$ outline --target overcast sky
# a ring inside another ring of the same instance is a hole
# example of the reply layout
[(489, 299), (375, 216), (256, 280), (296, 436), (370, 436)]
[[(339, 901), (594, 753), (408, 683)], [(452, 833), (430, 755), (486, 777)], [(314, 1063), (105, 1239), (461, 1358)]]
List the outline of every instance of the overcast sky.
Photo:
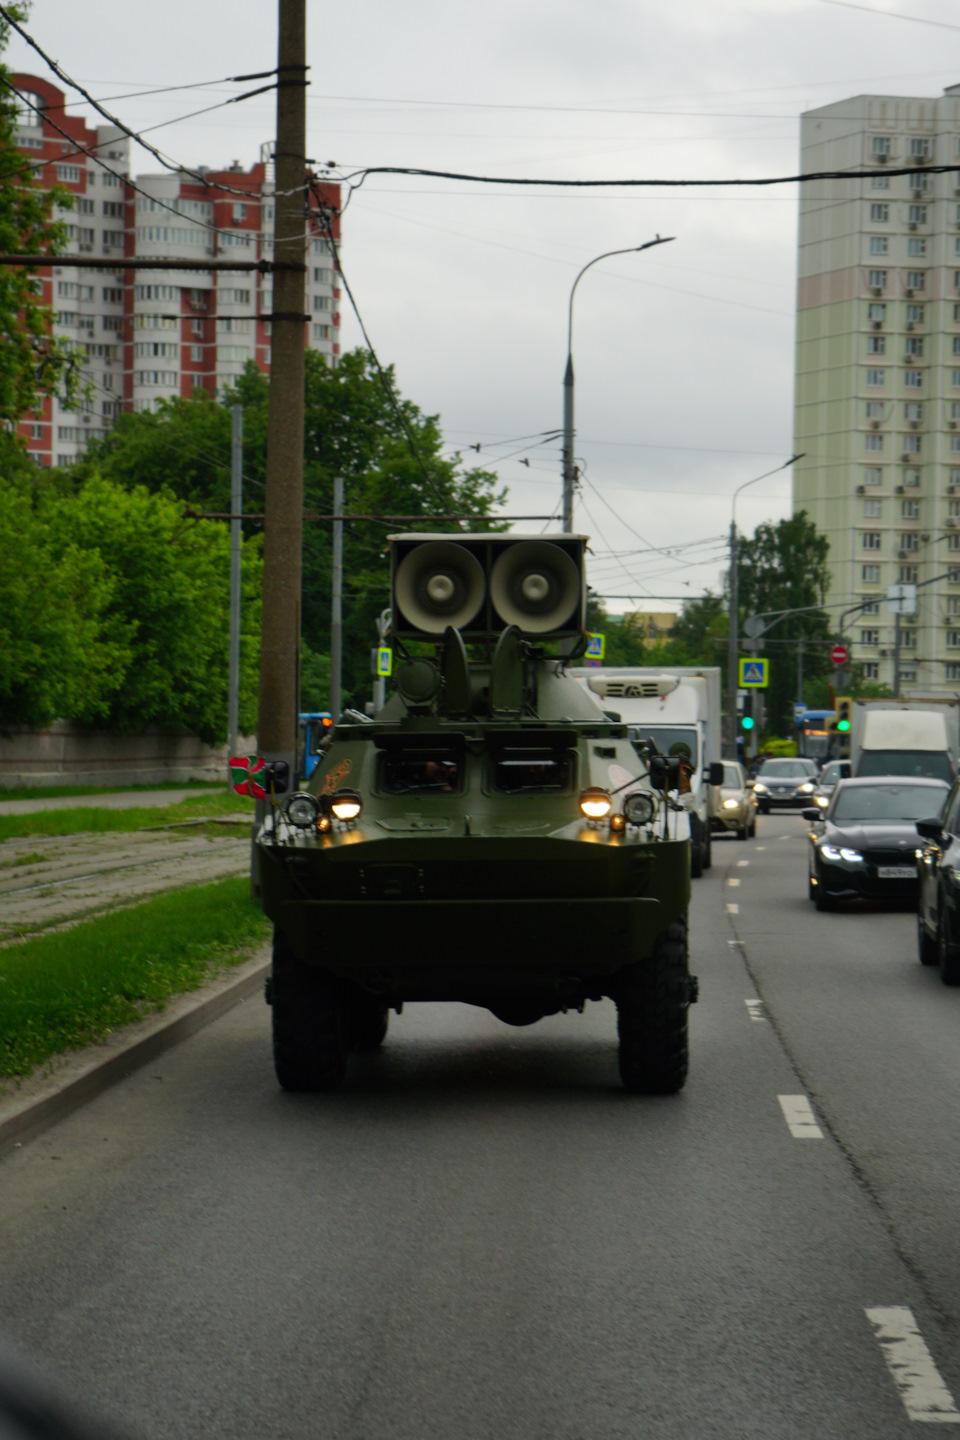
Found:
[[(560, 503), (560, 428), (569, 290), (580, 267), (596, 255), (666, 235), (672, 244), (597, 264), (578, 286), (574, 322), (577, 446), (584, 474), (575, 527), (591, 536), (591, 581), (614, 613), (633, 608), (678, 609), (677, 598), (718, 587), (734, 488), (791, 456), (797, 187), (577, 192), (375, 175), (353, 194), (343, 224), (343, 264), (374, 345), (408, 397), (440, 418), (447, 446), (496, 469), (509, 490), (508, 514), (550, 516)], [(308, 0), (308, 154), (341, 170), (392, 164), (506, 177), (576, 178), (746, 178), (797, 173), (800, 112), (859, 93), (935, 95), (960, 79), (960, 14), (951, 0), (865, 0), (866, 9), (834, 0), (577, 0), (357, 0), (339, 6)], [(79, 82), (138, 130), (159, 125), (149, 136), (171, 159), (190, 165), (252, 164), (275, 128), (272, 94), (178, 122), (179, 117), (250, 87), (216, 82), (275, 64), (275, 13), (269, 0), (124, 0), (34, 0), (29, 30)], [(790, 513), (789, 471), (753, 486), (737, 501), (737, 520), (743, 530)], [(16, 68), (43, 74), (42, 61), (15, 36), (5, 59)], [(362, 343), (347, 303), (343, 303), (343, 348)], [(138, 98), (129, 91), (200, 84), (202, 88)], [(134, 171), (155, 173), (157, 161), (134, 146)]]

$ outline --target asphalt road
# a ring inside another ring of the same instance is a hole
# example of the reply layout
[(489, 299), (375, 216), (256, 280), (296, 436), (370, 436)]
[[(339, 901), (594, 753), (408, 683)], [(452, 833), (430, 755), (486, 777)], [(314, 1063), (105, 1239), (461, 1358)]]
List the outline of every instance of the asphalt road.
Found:
[(805, 897), (804, 824), (794, 814), (760, 819), (756, 843), (717, 842), (714, 869), (694, 885), (692, 948), (703, 997), (692, 1013), (692, 1076), (679, 1098), (636, 1099), (618, 1089), (612, 1005), (514, 1030), (469, 1007), (409, 1006), (379, 1056), (356, 1062), (345, 1094), (335, 1097), (283, 1096), (272, 1081), (266, 1008), (250, 1002), (0, 1163), (0, 1330), (134, 1438), (227, 1436), (246, 1440), (658, 1440), (864, 1440), (911, 1435), (918, 1423), (960, 1424), (960, 1239), (957, 1232), (960, 995), (915, 961), (914, 917), (899, 910), (818, 915)]

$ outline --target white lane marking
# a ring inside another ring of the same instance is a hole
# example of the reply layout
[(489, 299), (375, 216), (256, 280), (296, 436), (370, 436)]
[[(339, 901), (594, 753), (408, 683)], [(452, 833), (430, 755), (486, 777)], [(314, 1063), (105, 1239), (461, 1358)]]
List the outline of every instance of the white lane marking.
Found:
[(809, 1101), (805, 1095), (779, 1095), (778, 1099), (791, 1135), (795, 1138), (823, 1138), (823, 1133), (817, 1122)]
[(776, 838), (783, 840), (789, 840), (795, 837), (789, 834), (783, 834)]
[(765, 850), (767, 846), (755, 846), (755, 852), (761, 852)]
[(742, 948), (744, 943), (738, 939), (732, 939), (727, 941), (728, 946), (735, 948)]
[(727, 914), (735, 915), (739, 913), (739, 905), (735, 903), (728, 903), (725, 908)]
[(727, 881), (728, 886), (735, 887), (740, 886), (741, 882), (739, 878), (735, 877), (730, 877)]
[(888, 1368), (910, 1419), (914, 1421), (940, 1423), (960, 1423), (960, 1413), (932, 1358), (910, 1309), (902, 1306), (867, 1309), (865, 1313), (874, 1330)]
[(746, 867), (750, 865), (750, 861), (746, 859), (742, 859), (737, 862), (738, 867)]
[(745, 999), (745, 1004), (752, 1021), (765, 1021), (765, 1016), (762, 999), (751, 997)]

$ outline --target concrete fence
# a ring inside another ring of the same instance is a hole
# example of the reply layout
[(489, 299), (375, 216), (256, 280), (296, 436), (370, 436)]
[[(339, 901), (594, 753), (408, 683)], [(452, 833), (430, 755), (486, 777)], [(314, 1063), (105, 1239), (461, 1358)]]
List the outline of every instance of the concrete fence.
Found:
[[(191, 779), (227, 782), (227, 746), (212, 748), (190, 733), (178, 728), (150, 727), (137, 734), (125, 735), (96, 731), (71, 722), (59, 721), (42, 730), (13, 729), (0, 733), (0, 789), (76, 784), (103, 786), (150, 785), (166, 782), (183, 783)], [(239, 743), (239, 753), (255, 753), (257, 740), (245, 736)]]

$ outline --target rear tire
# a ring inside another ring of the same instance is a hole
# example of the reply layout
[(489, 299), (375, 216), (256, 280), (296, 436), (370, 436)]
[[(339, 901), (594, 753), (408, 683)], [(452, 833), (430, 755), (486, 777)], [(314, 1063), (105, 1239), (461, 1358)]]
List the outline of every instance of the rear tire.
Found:
[(657, 1095), (677, 1093), (684, 1086), (688, 1069), (687, 1017), (689, 1006), (697, 996), (697, 982), (688, 972), (687, 923), (685, 915), (657, 936), (651, 956), (631, 967), (620, 979), (615, 996), (618, 1011), (619, 1067), (622, 1084), (631, 1093)]
[(359, 995), (352, 998), (347, 1007), (347, 1029), (349, 1049), (361, 1052), (372, 1052), (379, 1049), (387, 1035), (389, 1020), (389, 1010), (372, 996)]
[(335, 1091), (343, 1085), (348, 1057), (347, 1017), (339, 984), (332, 976), (321, 970), (304, 964), (297, 958), (284, 934), (275, 927), (271, 984), (273, 1055), (276, 1078), (283, 1089), (296, 1092)]
[(938, 945), (936, 939), (929, 936), (923, 923), (922, 916), (918, 909), (917, 921), (918, 925), (917, 933), (918, 939), (918, 957), (921, 964), (925, 966), (933, 966), (939, 963)]
[(748, 827), (745, 825), (737, 829), (736, 834), (737, 840), (744, 842), (748, 839), (749, 831)]

